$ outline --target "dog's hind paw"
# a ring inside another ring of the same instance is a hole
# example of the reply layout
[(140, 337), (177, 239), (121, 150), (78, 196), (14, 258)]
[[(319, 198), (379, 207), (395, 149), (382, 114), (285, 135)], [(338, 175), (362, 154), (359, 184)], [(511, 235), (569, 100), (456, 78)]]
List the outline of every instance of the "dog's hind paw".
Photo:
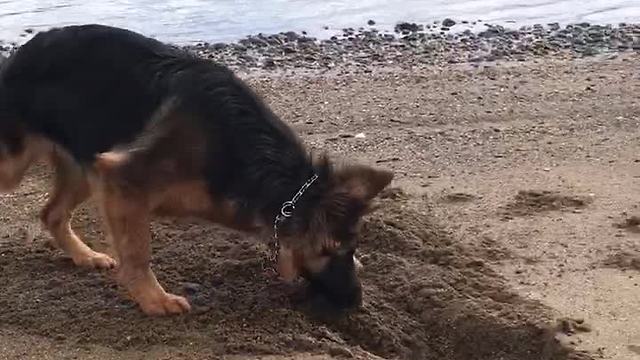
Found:
[(151, 301), (144, 303), (139, 303), (144, 313), (151, 316), (161, 316), (166, 315), (187, 313), (191, 310), (191, 306), (186, 298), (168, 293), (164, 293), (162, 297), (156, 298)]
[(117, 264), (115, 260), (109, 256), (105, 254), (93, 251), (89, 253), (81, 255), (83, 256), (74, 257), (73, 261), (77, 266), (90, 268), (101, 269), (110, 269), (115, 268), (116, 264)]

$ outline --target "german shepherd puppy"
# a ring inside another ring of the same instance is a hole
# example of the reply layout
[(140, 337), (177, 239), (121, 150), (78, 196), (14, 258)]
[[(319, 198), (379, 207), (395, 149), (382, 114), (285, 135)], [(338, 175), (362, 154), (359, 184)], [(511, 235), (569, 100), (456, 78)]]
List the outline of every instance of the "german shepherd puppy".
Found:
[[(359, 221), (368, 210), (372, 199), (393, 180), (390, 172), (359, 165), (333, 166), (326, 156), (313, 158), (288, 126), (276, 116), (250, 88), (225, 67), (128, 30), (98, 25), (82, 25), (54, 29), (37, 34), (4, 62), (0, 75), (0, 190), (9, 191), (19, 184), (29, 165), (41, 158), (49, 159), (55, 170), (55, 187), (40, 219), (52, 235), (52, 242), (69, 255), (76, 265), (98, 268), (117, 268), (117, 279), (147, 315), (177, 314), (191, 310), (187, 299), (165, 292), (150, 267), (150, 219), (154, 216), (199, 217), (242, 231), (267, 233), (278, 242), (278, 271), (286, 281), (302, 276), (338, 309), (351, 309), (362, 304), (362, 289), (357, 274), (356, 246)], [(92, 195), (96, 198), (118, 259), (90, 249), (69, 227), (73, 209)]]

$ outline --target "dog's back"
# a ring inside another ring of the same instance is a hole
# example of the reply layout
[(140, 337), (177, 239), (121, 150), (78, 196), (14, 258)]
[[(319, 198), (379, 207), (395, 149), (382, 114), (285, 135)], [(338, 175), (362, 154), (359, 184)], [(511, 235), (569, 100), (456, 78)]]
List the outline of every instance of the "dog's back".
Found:
[(115, 144), (129, 141), (142, 130), (146, 120), (162, 100), (158, 82), (148, 69), (164, 58), (169, 59), (180, 55), (168, 53), (169, 48), (159, 43), (131, 32), (99, 26), (78, 26), (52, 30), (37, 35), (14, 53), (3, 69), (3, 83), (15, 113), (25, 122), (31, 131), (39, 132), (63, 145), (81, 161), (89, 161), (95, 153), (108, 150)]
[(119, 145), (129, 144), (141, 135), (162, 106), (173, 98), (177, 99), (173, 113), (174, 118), (181, 118), (183, 128), (191, 126), (206, 137), (206, 169), (216, 169), (207, 174), (209, 184), (219, 192), (260, 192), (266, 190), (243, 186), (237, 180), (263, 178), (263, 169), (271, 164), (282, 166), (277, 172), (288, 172), (308, 166), (308, 158), (294, 133), (269, 110), (255, 94), (227, 68), (196, 57), (182, 50), (127, 30), (98, 25), (83, 25), (51, 30), (37, 35), (12, 55), (3, 72), (3, 82), (12, 110), (26, 125), (29, 131), (42, 135), (67, 149), (77, 161), (87, 164), (93, 162), (97, 154), (110, 150)]

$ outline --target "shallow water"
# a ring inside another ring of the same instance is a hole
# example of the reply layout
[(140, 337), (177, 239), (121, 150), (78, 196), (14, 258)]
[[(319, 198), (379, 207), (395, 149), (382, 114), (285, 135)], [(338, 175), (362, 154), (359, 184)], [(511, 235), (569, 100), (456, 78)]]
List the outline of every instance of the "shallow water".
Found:
[[(375, 20), (379, 29), (391, 29), (398, 20), (425, 23), (449, 18), (472, 21), (479, 20), (496, 24), (505, 24), (513, 27), (538, 23), (558, 22), (562, 23), (583, 22), (614, 24), (621, 22), (640, 22), (640, 0), (387, 0), (218, 0), (214, 1), (196, 0), (121, 0), (99, 1), (73, 0), (0, 0), (0, 40), (23, 42), (30, 36), (24, 33), (25, 29), (42, 30), (54, 26), (84, 23), (101, 23), (129, 28), (163, 40), (178, 43), (201, 41), (213, 42), (235, 40), (248, 34), (306, 30), (309, 34), (319, 37), (328, 36), (345, 27), (357, 27), (365, 25), (369, 19)], [(461, 29), (467, 25), (457, 25)]]

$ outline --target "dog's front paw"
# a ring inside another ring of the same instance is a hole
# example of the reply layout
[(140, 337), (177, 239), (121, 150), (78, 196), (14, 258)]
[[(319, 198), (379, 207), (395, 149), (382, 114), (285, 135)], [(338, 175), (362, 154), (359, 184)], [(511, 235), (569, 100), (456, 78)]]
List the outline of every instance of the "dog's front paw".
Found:
[(116, 264), (117, 264), (115, 260), (109, 256), (105, 254), (93, 251), (73, 258), (73, 262), (78, 266), (83, 267), (99, 269), (110, 269), (115, 268)]
[(183, 297), (167, 293), (163, 293), (162, 295), (139, 303), (142, 310), (145, 314), (152, 316), (161, 316), (175, 314), (182, 314), (190, 311), (191, 307), (187, 299)]

